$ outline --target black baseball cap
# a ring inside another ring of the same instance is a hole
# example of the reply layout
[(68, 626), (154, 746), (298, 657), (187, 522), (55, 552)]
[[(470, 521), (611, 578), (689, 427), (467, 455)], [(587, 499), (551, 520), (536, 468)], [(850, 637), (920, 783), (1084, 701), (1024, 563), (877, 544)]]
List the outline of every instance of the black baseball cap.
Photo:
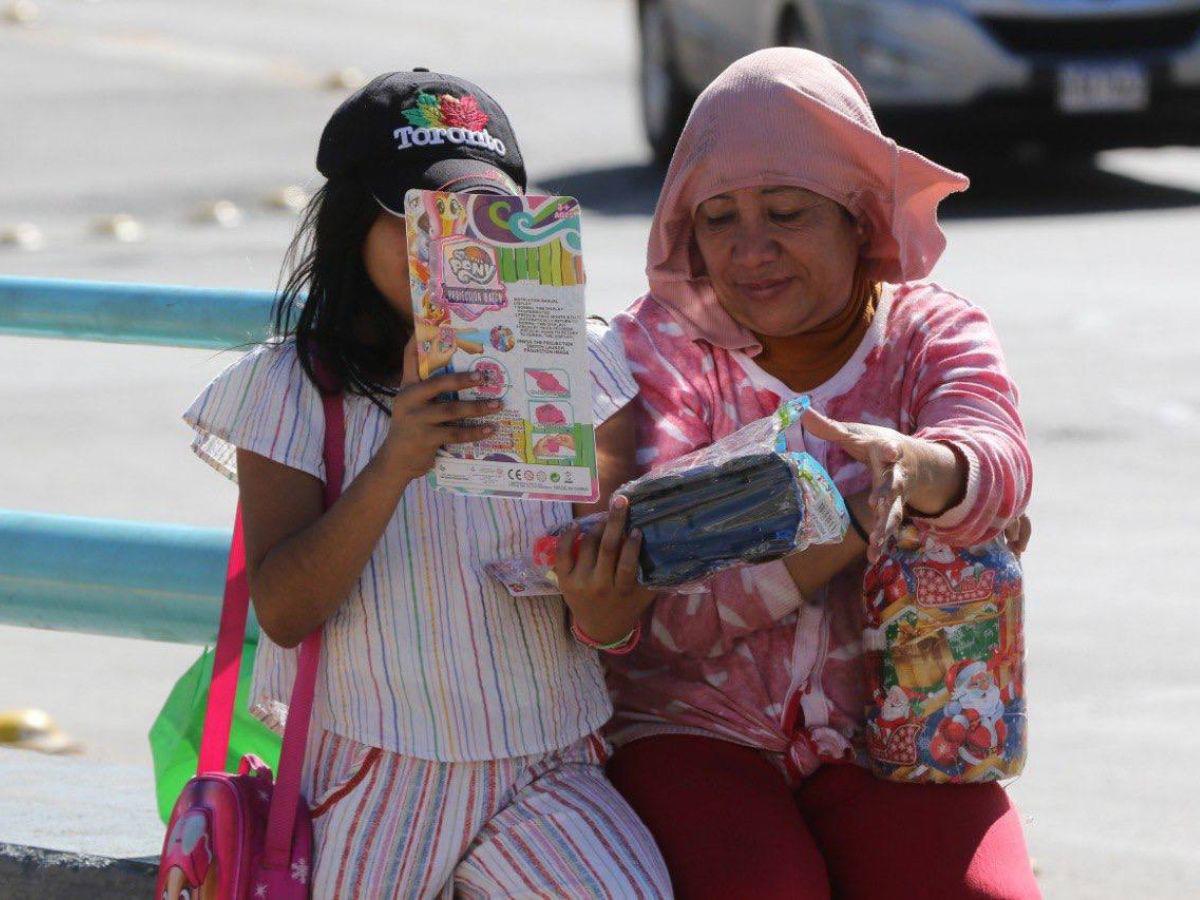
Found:
[(327, 178), (348, 176), (359, 178), (386, 210), (402, 215), (405, 192), (413, 188), (510, 194), (523, 193), (527, 183), (525, 168), (516, 137), (502, 108), (490, 95), (468, 80), (422, 69), (379, 75), (344, 101), (333, 114), (321, 135), (316, 168)]

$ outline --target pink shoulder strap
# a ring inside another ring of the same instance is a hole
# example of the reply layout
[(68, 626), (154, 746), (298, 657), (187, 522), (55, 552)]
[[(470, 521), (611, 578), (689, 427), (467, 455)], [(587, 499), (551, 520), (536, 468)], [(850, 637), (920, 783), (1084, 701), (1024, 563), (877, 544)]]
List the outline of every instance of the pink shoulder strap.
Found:
[(225, 771), (229, 740), (249, 604), (248, 582), (245, 567), (245, 553), (240, 502), (236, 510), (232, 541), (228, 561), (223, 603), (214, 656), (213, 670), (199, 754), (197, 774)]
[[(225, 770), (249, 602), (241, 508), (238, 504), (226, 578), (225, 592), (214, 658), (214, 667), (199, 756), (198, 773)], [(263, 864), (268, 867), (285, 866), (290, 858), (291, 839), (300, 792), (300, 782), (321, 647), (320, 628), (302, 642), (281, 751), (280, 762), (269, 815)], [(344, 475), (344, 412), (341, 393), (321, 390), (325, 422), (324, 453), (325, 470), (324, 506), (327, 510), (340, 496)], [(323, 368), (318, 365), (318, 378), (327, 381)]]
[[(318, 628), (300, 644), (298, 668), (290, 702), (277, 776), (269, 812), (263, 863), (264, 868), (283, 868), (289, 864), (297, 804), (300, 799), (300, 786), (321, 647), (322, 629)], [(344, 413), (341, 393), (322, 392), (325, 415), (324, 453), (326, 476), (324, 488), (324, 506), (327, 510), (340, 497), (344, 475)]]

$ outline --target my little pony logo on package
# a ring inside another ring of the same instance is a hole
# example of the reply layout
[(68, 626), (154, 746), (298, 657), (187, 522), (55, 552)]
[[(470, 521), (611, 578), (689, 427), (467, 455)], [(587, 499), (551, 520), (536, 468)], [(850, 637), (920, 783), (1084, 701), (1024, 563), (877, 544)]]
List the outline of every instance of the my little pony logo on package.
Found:
[(508, 299), (493, 249), (468, 235), (469, 200), (448, 192), (414, 193), (406, 196), (406, 213), (417, 225), (410, 238), (415, 244), (414, 263), (410, 263), (410, 276), (415, 277), (417, 292), (432, 306), (451, 309), (459, 320), (473, 322), (487, 312), (505, 309)]
[(492, 251), (464, 236), (453, 236), (440, 240), (440, 265), (434, 276), (433, 293), (448, 304), (458, 318), (468, 321), (475, 321), (485, 312), (501, 310), (507, 305), (507, 295)]
[(907, 528), (884, 556), (868, 569), (864, 582), (864, 657), (873, 698), (867, 709), (867, 751), (876, 774), (894, 780), (912, 782), (978, 782), (1010, 778), (1020, 773), (1026, 756), (1026, 709), (1024, 691), (1023, 588), (1020, 564), (1001, 536), (989, 544), (957, 550)]

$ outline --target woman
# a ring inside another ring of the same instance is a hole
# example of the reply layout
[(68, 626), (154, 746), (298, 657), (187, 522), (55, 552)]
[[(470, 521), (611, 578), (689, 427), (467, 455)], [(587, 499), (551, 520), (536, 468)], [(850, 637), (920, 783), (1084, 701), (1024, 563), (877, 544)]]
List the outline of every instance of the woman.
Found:
[(807, 392), (816, 411), (806, 416), (804, 442), (850, 499), (857, 529), (839, 546), (717, 576), (706, 593), (649, 594), (631, 582), (628, 550), (622, 554), (619, 505), (605, 534), (586, 537), (576, 563), (560, 557), (557, 571), (571, 608), (609, 607), (604, 635), (621, 635), (641, 619), (643, 640), (631, 654), (608, 659), (616, 706), (610, 776), (656, 835), (680, 897), (1037, 897), (1017, 814), (999, 785), (899, 785), (874, 778), (861, 764), (866, 690), (861, 653), (860, 589), (866, 550), (875, 555), (905, 519), (956, 547), (992, 539), (1023, 512), (1031, 490), (1031, 465), (1013, 386), (991, 326), (980, 309), (935, 285), (912, 283), (930, 272), (946, 243), (936, 221), (937, 204), (968, 181), (881, 136), (862, 89), (842, 67), (812, 52), (779, 48), (756, 53), (732, 65), (699, 98), (678, 145), (656, 210), (648, 257), (649, 293), (616, 319), (639, 389), (638, 463), (647, 468), (683, 455), (773, 411), (782, 400)]

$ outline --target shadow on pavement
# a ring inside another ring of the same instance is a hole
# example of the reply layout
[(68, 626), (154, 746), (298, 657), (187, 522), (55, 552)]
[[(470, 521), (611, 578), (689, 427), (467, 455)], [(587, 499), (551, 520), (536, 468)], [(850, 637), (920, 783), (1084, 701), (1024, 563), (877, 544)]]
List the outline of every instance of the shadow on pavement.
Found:
[(652, 215), (664, 172), (655, 166), (647, 163), (628, 163), (617, 166), (568, 172), (540, 180), (536, 186), (549, 192), (573, 196), (580, 201), (583, 208), (606, 215)]
[(1200, 206), (1200, 192), (1148, 182), (1102, 169), (1089, 160), (1031, 165), (1006, 164), (968, 165), (963, 169), (971, 178), (973, 184), (967, 192), (949, 197), (941, 206), (941, 217), (945, 220), (1026, 216), (1087, 214), (1119, 211), (1172, 209)]
[[(1154, 184), (1101, 169), (1089, 160), (1024, 165), (992, 162), (983, 165), (958, 162), (973, 179), (970, 191), (946, 199), (941, 210), (943, 220), (1099, 213), (1128, 210), (1170, 209), (1200, 206), (1200, 191)], [(652, 215), (663, 175), (662, 171), (649, 164), (628, 163), (617, 166), (566, 172), (543, 180), (536, 186), (544, 191), (575, 196), (586, 209), (605, 215)]]

